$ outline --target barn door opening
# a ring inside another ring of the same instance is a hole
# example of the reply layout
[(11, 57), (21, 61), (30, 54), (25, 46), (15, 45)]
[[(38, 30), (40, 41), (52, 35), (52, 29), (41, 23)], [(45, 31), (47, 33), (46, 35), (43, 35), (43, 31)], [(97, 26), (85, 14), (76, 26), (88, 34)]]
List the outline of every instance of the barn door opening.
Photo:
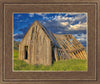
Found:
[(52, 63), (54, 63), (55, 59), (54, 49), (56, 48), (52, 47)]
[(25, 46), (25, 54), (24, 58), (27, 59), (28, 59), (28, 46)]

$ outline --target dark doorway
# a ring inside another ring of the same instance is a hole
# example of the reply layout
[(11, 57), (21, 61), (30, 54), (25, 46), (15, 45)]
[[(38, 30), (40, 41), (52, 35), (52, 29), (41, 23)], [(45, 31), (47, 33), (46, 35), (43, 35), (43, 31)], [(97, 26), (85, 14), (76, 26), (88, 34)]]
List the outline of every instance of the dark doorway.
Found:
[(56, 48), (52, 47), (52, 62), (53, 64), (55, 60), (54, 49)]
[(23, 58), (28, 59), (28, 46), (25, 46), (25, 57)]

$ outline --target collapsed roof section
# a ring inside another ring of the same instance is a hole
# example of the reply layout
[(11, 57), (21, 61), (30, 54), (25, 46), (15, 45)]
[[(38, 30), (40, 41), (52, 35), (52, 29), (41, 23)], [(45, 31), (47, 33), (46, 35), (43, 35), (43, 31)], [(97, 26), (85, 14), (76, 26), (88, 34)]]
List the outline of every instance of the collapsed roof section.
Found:
[[(79, 58), (79, 59), (87, 59), (87, 55), (86, 55), (85, 49), (81, 43), (77, 41), (77, 40), (73, 37), (73, 35), (69, 34), (66, 35), (65, 33), (64, 35), (57, 35), (57, 34), (54, 34), (54, 35), (57, 41), (59, 44), (61, 46), (62, 50), (61, 49), (58, 49), (59, 54), (59, 52), (62, 59), (66, 59), (67, 58), (67, 59), (73, 59), (73, 58), (76, 58), (76, 59)], [(66, 55), (66, 56), (62, 56), (62, 55)], [(64, 58), (62, 58), (62, 57), (64, 57)], [(63, 51), (62, 50), (63, 50)]]

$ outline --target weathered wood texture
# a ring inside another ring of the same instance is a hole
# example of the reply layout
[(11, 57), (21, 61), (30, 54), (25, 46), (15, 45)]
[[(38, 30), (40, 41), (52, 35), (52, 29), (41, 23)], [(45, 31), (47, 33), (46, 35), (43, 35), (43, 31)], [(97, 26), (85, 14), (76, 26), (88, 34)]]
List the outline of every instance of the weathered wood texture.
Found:
[(60, 55), (60, 59), (87, 59), (87, 55), (85, 51), (85, 49), (82, 44), (75, 39), (71, 34), (65, 35), (60, 35), (54, 34), (55, 38), (61, 47), (63, 49), (59, 49), (58, 52), (60, 53), (59, 57)]
[[(51, 48), (51, 44), (50, 40), (47, 36), (45, 32), (43, 31), (41, 27), (38, 23), (39, 22), (35, 21), (24, 37), (20, 43), (19, 46), (19, 59), (26, 61), (27, 63), (34, 64), (39, 64), (50, 65), (52, 62), (52, 60), (51, 55), (52, 57)], [(28, 46), (28, 59), (25, 59), (25, 51), (24, 47), (27, 46)]]

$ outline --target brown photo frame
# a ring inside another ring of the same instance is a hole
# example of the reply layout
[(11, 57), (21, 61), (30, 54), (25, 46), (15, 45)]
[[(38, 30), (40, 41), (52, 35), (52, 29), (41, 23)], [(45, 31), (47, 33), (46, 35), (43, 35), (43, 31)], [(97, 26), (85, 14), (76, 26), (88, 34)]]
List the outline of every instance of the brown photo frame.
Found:
[[(100, 57), (99, 58), (100, 51), (99, 53), (100, 47), (99, 43), (100, 41), (99, 37), (100, 33), (99, 25), (100, 15), (99, 17), (100, 5), (99, 7), (100, 1), (98, 0), (77, 0), (38, 0), (39, 1), (33, 0), (29, 0), (25, 1), (21, 0), (0, 0), (0, 24), (0, 47), (0, 83), (3, 84), (7, 83), (10, 84), (23, 84), (23, 83), (27, 84), (31, 84), (35, 83), (39, 84), (50, 84), (54, 83), (55, 84), (62, 84), (60, 83), (67, 84), (81, 84), (99, 84), (100, 82), (100, 69), (99, 65)], [(13, 19), (12, 18), (12, 14), (15, 12), (86, 12), (88, 15), (88, 69), (87, 71), (67, 72), (14, 72), (12, 69), (13, 63), (12, 65), (13, 45), (13, 28), (12, 23)]]

